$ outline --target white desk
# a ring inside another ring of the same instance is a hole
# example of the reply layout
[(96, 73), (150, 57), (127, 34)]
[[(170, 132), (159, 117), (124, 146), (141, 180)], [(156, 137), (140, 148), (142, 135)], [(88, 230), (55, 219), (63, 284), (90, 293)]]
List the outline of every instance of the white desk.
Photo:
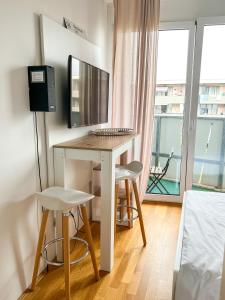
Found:
[(139, 160), (139, 139), (138, 135), (132, 134), (134, 135), (107, 137), (87, 136), (60, 144), (54, 145), (54, 159), (55, 185), (60, 186), (65, 186), (65, 178), (66, 174), (65, 165), (65, 160), (68, 159), (81, 160), (96, 161), (101, 163), (101, 217), (100, 215), (101, 227), (100, 241), (101, 253), (100, 266), (101, 270), (110, 272), (112, 270), (114, 263), (114, 214), (115, 202), (114, 198), (115, 180), (115, 166), (117, 158), (128, 150), (133, 148), (133, 159)]

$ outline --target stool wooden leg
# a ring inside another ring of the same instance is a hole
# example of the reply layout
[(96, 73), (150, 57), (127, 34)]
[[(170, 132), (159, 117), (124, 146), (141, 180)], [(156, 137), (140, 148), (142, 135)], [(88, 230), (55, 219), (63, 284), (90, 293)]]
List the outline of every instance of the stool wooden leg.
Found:
[[(129, 182), (130, 181), (126, 179), (125, 182), (126, 197), (127, 201), (127, 206), (130, 206), (131, 206), (130, 191)], [(132, 226), (131, 215), (131, 209), (128, 207), (127, 210), (127, 215), (129, 220), (128, 223), (129, 228), (133, 227)]]
[(97, 265), (96, 257), (95, 254), (93, 241), (92, 236), (88, 219), (87, 215), (86, 206), (84, 205), (82, 205), (80, 206), (82, 215), (85, 228), (85, 229), (87, 236), (87, 240), (89, 245), (89, 249), (91, 257), (94, 270), (96, 279), (98, 281), (100, 279), (99, 272)]
[(118, 200), (119, 190), (120, 186), (119, 188), (119, 183), (116, 183), (115, 186), (115, 210), (114, 225), (114, 231), (116, 235), (116, 229), (117, 223), (116, 219), (117, 221), (117, 212)]
[(36, 283), (39, 268), (41, 253), (44, 240), (44, 236), (47, 222), (49, 212), (48, 210), (44, 210), (42, 218), (42, 220), (39, 235), (38, 243), (37, 247), (35, 260), (33, 274), (31, 288), (31, 290), (34, 290)]
[(135, 196), (136, 204), (138, 212), (139, 219), (142, 235), (144, 246), (146, 246), (146, 238), (144, 226), (141, 207), (139, 196), (139, 195), (137, 187), (137, 183), (134, 181), (132, 182)]
[(65, 213), (63, 215), (63, 234), (64, 242), (63, 240), (64, 250), (64, 264), (65, 282), (65, 289), (66, 299), (69, 300), (70, 298), (70, 247), (69, 228), (69, 214)]
[[(64, 255), (64, 239), (62, 239), (61, 244), (61, 257), (65, 256)], [(61, 223), (62, 227), (62, 230), (61, 228), (62, 236), (64, 231), (63, 226), (63, 222), (64, 224), (63, 219), (63, 212), (61, 215), (61, 219), (62, 225)]]

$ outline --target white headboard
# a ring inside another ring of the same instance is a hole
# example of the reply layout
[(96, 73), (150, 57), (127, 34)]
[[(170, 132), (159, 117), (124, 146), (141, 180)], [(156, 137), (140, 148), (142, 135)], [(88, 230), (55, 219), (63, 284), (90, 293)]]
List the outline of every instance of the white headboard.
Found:
[[(48, 152), (47, 156), (48, 164), (48, 177), (49, 185), (54, 184), (53, 167), (53, 156), (52, 145), (68, 140), (80, 137), (87, 134), (90, 130), (101, 127), (103, 126), (96, 126), (68, 129), (67, 126), (67, 109), (66, 105), (67, 97), (67, 69), (68, 57), (70, 54), (97, 67), (101, 68), (109, 72), (107, 69), (106, 60), (106, 50), (102, 49), (78, 35), (70, 31), (54, 21), (42, 15), (41, 16), (40, 20), (42, 47), (42, 63), (48, 65), (53, 66), (55, 70), (56, 100), (56, 113), (45, 113), (46, 125), (46, 131)], [(85, 174), (85, 168), (82, 168), (83, 176), (79, 173), (79, 178), (76, 179), (80, 181), (82, 180), (80, 178), (87, 176), (86, 179), (88, 185), (88, 174)], [(73, 173), (69, 177), (71, 182), (75, 180)], [(74, 166), (70, 165), (69, 167), (74, 170)]]

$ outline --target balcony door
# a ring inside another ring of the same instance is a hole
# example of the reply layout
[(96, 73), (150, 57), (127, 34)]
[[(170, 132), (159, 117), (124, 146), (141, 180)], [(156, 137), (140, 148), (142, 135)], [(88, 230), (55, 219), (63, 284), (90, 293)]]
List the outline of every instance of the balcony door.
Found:
[(215, 18), (199, 18), (196, 23), (171, 23), (163, 25), (159, 33), (158, 68), (155, 102), (155, 120), (152, 158), (150, 168), (150, 176), (146, 193), (146, 199), (153, 200), (176, 202), (182, 201), (184, 191), (191, 189), (205, 191), (214, 191), (225, 192), (225, 70), (225, 16)]
[(185, 179), (187, 152), (187, 138), (190, 107), (192, 68), (194, 44), (195, 26), (194, 22), (176, 23), (172, 22), (161, 25), (159, 33), (158, 55), (157, 68), (157, 84), (155, 96), (154, 131), (153, 148), (150, 170), (150, 175), (146, 192), (145, 199), (164, 201), (180, 202), (185, 188)]
[(225, 17), (218, 17), (216, 18), (200, 18), (197, 23), (196, 42), (194, 64), (192, 96), (190, 120), (190, 141), (188, 152), (187, 181), (186, 185), (187, 189), (191, 189), (205, 191), (210, 191), (225, 192), (225, 107)]

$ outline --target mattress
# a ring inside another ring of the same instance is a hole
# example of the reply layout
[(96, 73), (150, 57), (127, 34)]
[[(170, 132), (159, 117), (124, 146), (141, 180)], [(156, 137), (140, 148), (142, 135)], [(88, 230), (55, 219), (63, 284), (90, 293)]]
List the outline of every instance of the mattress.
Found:
[(184, 226), (182, 246), (181, 263), (179, 272), (176, 275), (175, 300), (220, 300), (220, 289), (222, 274), (224, 252), (225, 236), (225, 194), (219, 193), (189, 191), (184, 194)]

